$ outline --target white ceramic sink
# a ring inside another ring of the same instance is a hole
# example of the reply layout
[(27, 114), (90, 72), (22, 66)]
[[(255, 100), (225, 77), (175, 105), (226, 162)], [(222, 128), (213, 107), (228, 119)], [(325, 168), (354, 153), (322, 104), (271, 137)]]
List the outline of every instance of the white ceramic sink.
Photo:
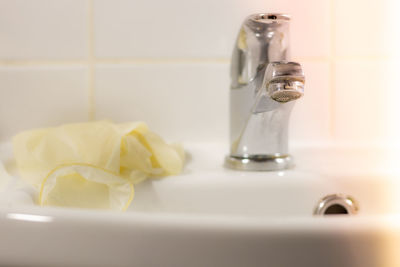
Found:
[[(275, 266), (286, 267), (303, 266), (400, 267), (400, 169), (392, 156), (397, 153), (376, 149), (326, 147), (322, 148), (293, 148), (297, 166), (292, 170), (277, 172), (242, 172), (225, 169), (222, 165), (227, 148), (216, 144), (186, 144), (189, 159), (183, 175), (145, 182), (136, 186), (135, 198), (127, 213), (103, 211), (51, 208), (40, 208), (26, 201), (27, 195), (14, 193), (15, 199), (0, 207), (0, 266), (11, 266), (234, 266)], [(355, 215), (327, 216), (313, 216), (313, 211), (321, 197), (338, 193), (352, 196), (359, 204), (359, 212)], [(2, 160), (9, 161), (9, 145), (1, 148)]]

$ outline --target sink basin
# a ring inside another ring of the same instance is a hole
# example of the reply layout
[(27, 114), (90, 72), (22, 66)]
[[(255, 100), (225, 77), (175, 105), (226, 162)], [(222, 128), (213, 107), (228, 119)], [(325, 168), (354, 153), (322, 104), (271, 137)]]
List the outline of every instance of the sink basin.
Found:
[[(126, 213), (119, 212), (37, 207), (21, 196), (0, 206), (0, 265), (47, 266), (279, 266), (342, 266), (363, 267), (400, 266), (398, 251), (400, 244), (400, 169), (393, 159), (394, 153), (384, 149), (355, 147), (350, 148), (334, 146), (296, 147), (292, 150), (297, 166), (291, 170), (275, 172), (243, 172), (226, 169), (222, 166), (227, 147), (217, 144), (186, 144), (188, 161), (183, 174), (159, 180), (147, 181), (136, 186), (134, 201)], [(356, 215), (313, 216), (314, 209), (323, 197), (332, 194), (348, 195), (358, 202), (359, 210)], [(11, 157), (9, 143), (0, 148), (2, 162), (9, 162)]]

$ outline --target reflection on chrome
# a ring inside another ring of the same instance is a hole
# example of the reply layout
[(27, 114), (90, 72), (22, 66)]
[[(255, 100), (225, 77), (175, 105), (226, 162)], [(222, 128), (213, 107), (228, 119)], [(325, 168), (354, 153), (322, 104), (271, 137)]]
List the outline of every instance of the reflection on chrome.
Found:
[(326, 196), (319, 201), (314, 210), (314, 215), (324, 215), (345, 214), (354, 215), (358, 213), (359, 209), (359, 205), (357, 201), (352, 197), (347, 195), (339, 194), (332, 194)]
[(252, 171), (269, 171), (286, 169), (293, 166), (291, 157), (288, 152), (288, 123), (291, 111), (296, 100), (303, 96), (305, 79), (302, 67), (299, 63), (289, 61), (289, 16), (282, 14), (274, 14), (255, 14), (248, 17), (242, 25), (235, 44), (231, 62), (230, 115), (230, 153), (226, 160), (226, 166), (233, 169)]
[(12, 213), (10, 213), (6, 215), (7, 218), (13, 220), (25, 221), (34, 222), (42, 222), (46, 223), (54, 221), (53, 220), (53, 218), (49, 216), (36, 215), (28, 214)]

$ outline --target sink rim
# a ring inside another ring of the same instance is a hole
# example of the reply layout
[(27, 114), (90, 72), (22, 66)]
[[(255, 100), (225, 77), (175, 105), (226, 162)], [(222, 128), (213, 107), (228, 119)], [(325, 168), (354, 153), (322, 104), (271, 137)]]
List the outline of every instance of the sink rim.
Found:
[[(262, 218), (227, 215), (190, 214), (164, 213), (126, 212), (64, 208), (44, 207), (0, 207), (0, 224), (14, 223), (19, 222), (22, 226), (26, 226), (40, 224), (50, 224), (59, 226), (72, 225), (104, 225), (108, 224), (129, 229), (133, 229), (138, 225), (161, 228), (180, 228), (184, 227), (191, 230), (252, 231), (261, 231), (286, 232), (290, 231), (307, 233), (326, 232), (361, 232), (388, 229), (400, 230), (400, 214), (388, 214), (377, 216), (371, 215), (349, 216), (334, 215), (327, 217), (320, 216), (304, 217)], [(16, 219), (16, 214), (21, 215), (42, 217), (47, 219), (32, 220), (26, 219), (22, 216)]]

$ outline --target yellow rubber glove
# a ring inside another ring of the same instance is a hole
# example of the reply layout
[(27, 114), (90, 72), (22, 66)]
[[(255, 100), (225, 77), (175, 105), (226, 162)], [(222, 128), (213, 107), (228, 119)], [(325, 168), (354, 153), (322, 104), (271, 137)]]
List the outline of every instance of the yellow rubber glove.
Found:
[[(128, 189), (120, 182), (138, 183), (149, 177), (161, 177), (167, 175), (177, 174), (181, 172), (184, 164), (184, 155), (183, 150), (180, 146), (167, 144), (157, 135), (149, 130), (146, 124), (142, 122), (127, 123), (117, 125), (107, 121), (70, 124), (54, 128), (41, 129), (24, 132), (17, 135), (13, 139), (14, 154), (21, 177), (29, 183), (41, 189), (45, 188), (49, 192), (53, 190), (63, 196), (61, 200), (54, 200), (57, 195), (46, 193), (46, 197), (52, 195), (53, 201), (39, 200), (44, 205), (51, 202), (63, 206), (69, 206), (66, 195), (76, 193), (79, 188), (86, 188), (92, 194), (84, 193), (94, 199), (98, 198), (103, 192), (112, 190), (112, 178), (95, 185), (102, 179), (97, 176), (108, 176), (104, 173), (110, 172), (114, 177), (125, 179), (119, 180), (118, 185)], [(62, 176), (56, 171), (63, 167), (67, 174)], [(82, 175), (83, 169), (93, 170), (90, 175)], [(90, 205), (86, 204), (82, 207), (98, 207), (93, 200)], [(90, 189), (98, 188), (98, 193), (93, 193)], [(78, 172), (75, 166), (81, 166)], [(54, 172), (59, 174), (54, 176)], [(49, 188), (50, 180), (52, 184)], [(117, 206), (113, 204), (111, 208)], [(72, 196), (69, 201), (73, 200)], [(76, 206), (75, 202), (72, 206)]]

